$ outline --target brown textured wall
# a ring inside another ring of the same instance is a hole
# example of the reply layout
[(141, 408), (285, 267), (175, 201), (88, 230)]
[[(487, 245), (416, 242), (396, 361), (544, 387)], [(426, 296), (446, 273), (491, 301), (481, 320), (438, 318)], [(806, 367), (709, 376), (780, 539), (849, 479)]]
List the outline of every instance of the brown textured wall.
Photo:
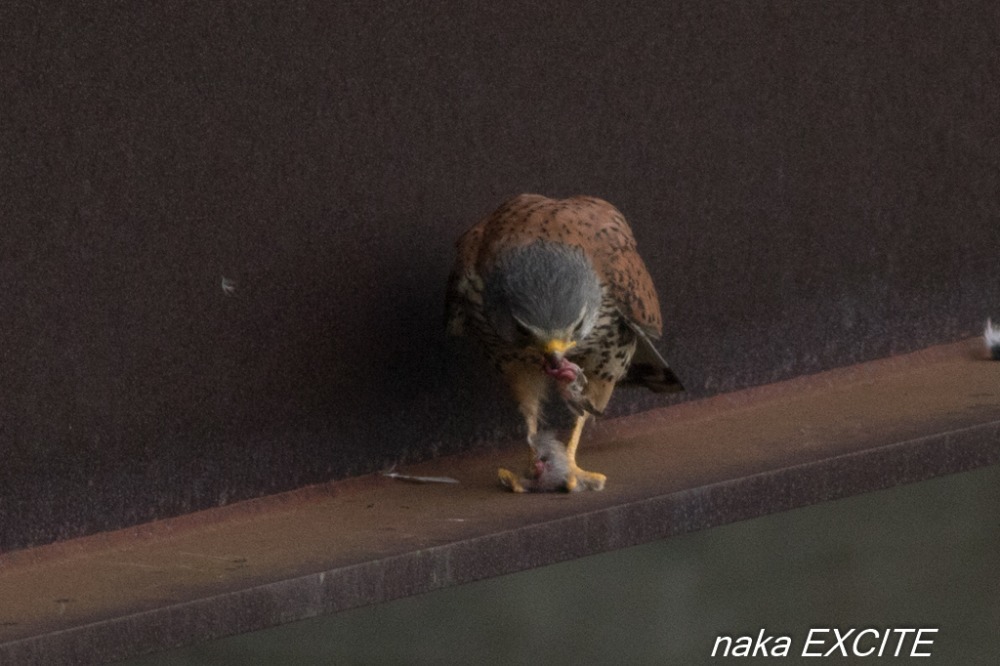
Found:
[[(96, 531), (374, 469), (388, 463), (519, 436), (515, 409), (496, 410), (496, 384), (474, 351), (442, 335), (442, 291), (457, 234), (508, 196), (523, 191), (594, 194), (614, 202), (630, 219), (661, 295), (668, 331), (661, 347), (696, 396), (778, 379), (971, 335), (988, 315), (1000, 316), (1000, 165), (996, 111), (1000, 12), (994, 3), (900, 2), (593, 2), (301, 2), (94, 4), (75, 9), (7, 2), (1, 10), (0, 217), (0, 409), (0, 550)], [(614, 403), (617, 413), (663, 404), (663, 398), (623, 391)]]

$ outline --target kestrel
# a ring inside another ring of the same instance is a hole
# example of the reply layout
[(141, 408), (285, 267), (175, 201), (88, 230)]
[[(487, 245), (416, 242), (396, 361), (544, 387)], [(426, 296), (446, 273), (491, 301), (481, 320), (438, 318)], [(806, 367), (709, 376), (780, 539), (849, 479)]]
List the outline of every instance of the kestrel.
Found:
[[(568, 471), (565, 489), (604, 489), (606, 476), (578, 468), (575, 456), (587, 417), (603, 412), (617, 383), (626, 378), (661, 392), (682, 390), (680, 382), (649, 340), (661, 336), (662, 324), (658, 297), (624, 216), (606, 201), (584, 195), (558, 201), (531, 193), (514, 197), (462, 235), (457, 242), (457, 259), (448, 283), (447, 308), (449, 333), (477, 338), (506, 381), (526, 422), (528, 441), (534, 451), (542, 406), (553, 387), (577, 417), (566, 448)], [(524, 491), (516, 476), (501, 469), (501, 481), (514, 490)]]

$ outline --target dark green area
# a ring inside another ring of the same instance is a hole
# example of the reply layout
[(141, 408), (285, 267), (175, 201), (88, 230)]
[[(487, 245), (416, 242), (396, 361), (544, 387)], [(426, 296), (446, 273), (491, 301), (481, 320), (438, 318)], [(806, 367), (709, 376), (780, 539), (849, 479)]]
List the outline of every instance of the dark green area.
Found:
[[(810, 627), (938, 627), (930, 659), (865, 659), (859, 663), (989, 664), (1000, 651), (1000, 465), (980, 470), (814, 506), (645, 545), (254, 633), (128, 662), (129, 666), (384, 664), (659, 664), (744, 663), (751, 659), (710, 659), (716, 635), (756, 635), (759, 630), (792, 637), (793, 647), (784, 663), (799, 663), (801, 646)], [(854, 663), (837, 657), (832, 663)]]

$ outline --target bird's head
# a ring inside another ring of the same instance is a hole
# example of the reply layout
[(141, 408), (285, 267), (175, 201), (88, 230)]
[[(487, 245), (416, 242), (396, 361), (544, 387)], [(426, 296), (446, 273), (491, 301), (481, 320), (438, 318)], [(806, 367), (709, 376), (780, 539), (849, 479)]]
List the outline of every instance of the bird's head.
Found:
[(568, 353), (590, 334), (598, 319), (602, 294), (600, 284), (591, 264), (580, 248), (548, 241), (537, 241), (531, 244), (513, 248), (503, 253), (486, 277), (483, 298), (484, 313), (499, 337), (506, 343), (521, 349), (531, 349), (537, 353), (544, 371), (560, 381), (572, 382), (579, 369), (566, 358)]

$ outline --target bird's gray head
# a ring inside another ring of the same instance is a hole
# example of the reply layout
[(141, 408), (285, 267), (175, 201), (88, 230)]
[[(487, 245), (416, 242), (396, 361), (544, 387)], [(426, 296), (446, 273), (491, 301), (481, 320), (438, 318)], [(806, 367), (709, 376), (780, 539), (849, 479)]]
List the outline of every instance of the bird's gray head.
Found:
[(506, 342), (524, 348), (535, 348), (545, 357), (554, 371), (562, 362), (563, 355), (591, 332), (598, 318), (602, 296), (600, 284), (591, 263), (579, 248), (548, 241), (537, 241), (530, 244), (513, 248), (501, 255), (485, 279), (483, 298), (484, 313), (498, 335)]

